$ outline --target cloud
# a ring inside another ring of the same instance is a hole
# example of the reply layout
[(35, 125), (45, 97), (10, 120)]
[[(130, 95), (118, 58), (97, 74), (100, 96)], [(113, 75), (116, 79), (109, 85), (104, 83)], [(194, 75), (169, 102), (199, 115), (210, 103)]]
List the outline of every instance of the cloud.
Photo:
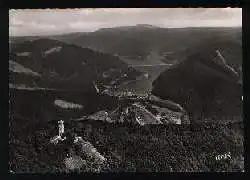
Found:
[(109, 13), (114, 14), (114, 13), (121, 14), (126, 14), (131, 13), (129, 14), (139, 13), (146, 10), (145, 8), (93, 8), (91, 9), (83, 9), (79, 10), (80, 13), (90, 15), (88, 14), (99, 13), (107, 13), (105, 14)]
[(35, 21), (33, 21), (28, 24), (26, 25), (30, 26), (30, 28), (42, 29), (47, 30), (51, 30), (56, 29), (56, 26), (52, 24), (48, 24), (44, 23), (41, 24)]
[(35, 35), (58, 34), (78, 31), (94, 31), (100, 28), (107, 27), (123, 26), (141, 24), (147, 24), (158, 25), (162, 27), (176, 27), (209, 26), (241, 26), (242, 20), (242, 8), (92, 8), (84, 9), (47, 9), (39, 10), (35, 9), (31, 10), (9, 10), (9, 34), (18, 36), (27, 35)]
[(86, 30), (84, 31), (88, 30), (89, 31), (96, 30), (101, 27), (105, 27), (105, 23), (99, 22), (89, 22), (77, 21), (75, 22), (69, 23), (69, 28), (73, 29), (74, 30), (84, 30), (82, 31)]
[(13, 26), (21, 26), (25, 23), (24, 22), (15, 18), (11, 18), (13, 19), (10, 19), (10, 24)]

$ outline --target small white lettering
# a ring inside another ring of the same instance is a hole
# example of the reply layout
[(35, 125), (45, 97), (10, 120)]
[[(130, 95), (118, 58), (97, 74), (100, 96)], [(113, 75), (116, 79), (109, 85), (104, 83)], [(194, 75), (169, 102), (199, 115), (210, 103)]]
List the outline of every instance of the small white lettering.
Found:
[(218, 160), (227, 159), (231, 159), (231, 154), (229, 151), (228, 153), (219, 155), (218, 154), (215, 158), (218, 162)]

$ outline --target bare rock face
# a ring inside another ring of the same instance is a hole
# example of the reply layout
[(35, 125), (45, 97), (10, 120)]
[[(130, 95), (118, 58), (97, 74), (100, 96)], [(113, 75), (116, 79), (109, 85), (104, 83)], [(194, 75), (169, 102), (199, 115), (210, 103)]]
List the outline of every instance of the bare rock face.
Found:
[(81, 168), (85, 165), (86, 165), (86, 161), (84, 160), (79, 156), (71, 156), (73, 157), (65, 158), (64, 162), (66, 167), (66, 171), (76, 171), (80, 172)]
[(178, 103), (186, 109), (191, 116), (196, 119), (219, 119), (232, 119), (241, 115), (242, 113), (242, 104), (241, 100), (242, 92), (242, 85), (239, 80), (240, 77), (224, 62), (218, 58), (216, 52), (210, 52), (214, 54), (215, 58), (210, 60), (200, 56), (193, 56), (186, 60), (172, 67), (164, 72), (154, 81), (152, 93), (164, 99), (168, 99)]
[(70, 157), (65, 158), (65, 163), (67, 171), (68, 170), (75, 171), (79, 171), (83, 170), (85, 172), (102, 172), (107, 166), (107, 161), (105, 157), (99, 153), (95, 147), (89, 142), (88, 141), (84, 141), (81, 137), (77, 137), (74, 142), (74, 144), (71, 150)]

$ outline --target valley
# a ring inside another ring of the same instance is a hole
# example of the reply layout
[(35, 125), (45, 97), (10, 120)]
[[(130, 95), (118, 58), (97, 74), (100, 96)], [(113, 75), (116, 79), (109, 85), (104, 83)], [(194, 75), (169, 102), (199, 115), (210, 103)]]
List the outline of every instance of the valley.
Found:
[[(87, 172), (223, 172), (228, 171), (233, 172), (244, 171), (244, 135), (242, 91), (242, 81), (241, 28), (176, 28), (171, 29), (152, 26), (138, 25), (137, 26), (114, 28), (105, 28), (89, 33), (74, 33), (56, 36), (30, 37), (10, 37), (11, 43), (9, 59), (9, 85), (10, 163), (10, 168), (14, 173), (25, 172), (70, 172), (74, 171)], [(58, 120), (64, 121), (66, 140), (54, 144), (49, 141), (58, 134)], [(230, 152), (231, 158), (216, 161), (216, 156)], [(81, 137), (78, 143), (72, 143)]]

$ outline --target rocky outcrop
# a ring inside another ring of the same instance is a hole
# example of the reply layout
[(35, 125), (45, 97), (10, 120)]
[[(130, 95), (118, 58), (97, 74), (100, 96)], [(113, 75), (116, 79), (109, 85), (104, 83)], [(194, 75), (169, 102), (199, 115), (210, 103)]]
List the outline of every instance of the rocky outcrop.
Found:
[(95, 172), (99, 172), (103, 171), (108, 167), (106, 158), (100, 154), (94, 146), (89, 142), (82, 139), (82, 137), (76, 137), (71, 148), (71, 152), (68, 157), (65, 158), (64, 161), (66, 167), (66, 171), (70, 171), (70, 172), (74, 171)]

